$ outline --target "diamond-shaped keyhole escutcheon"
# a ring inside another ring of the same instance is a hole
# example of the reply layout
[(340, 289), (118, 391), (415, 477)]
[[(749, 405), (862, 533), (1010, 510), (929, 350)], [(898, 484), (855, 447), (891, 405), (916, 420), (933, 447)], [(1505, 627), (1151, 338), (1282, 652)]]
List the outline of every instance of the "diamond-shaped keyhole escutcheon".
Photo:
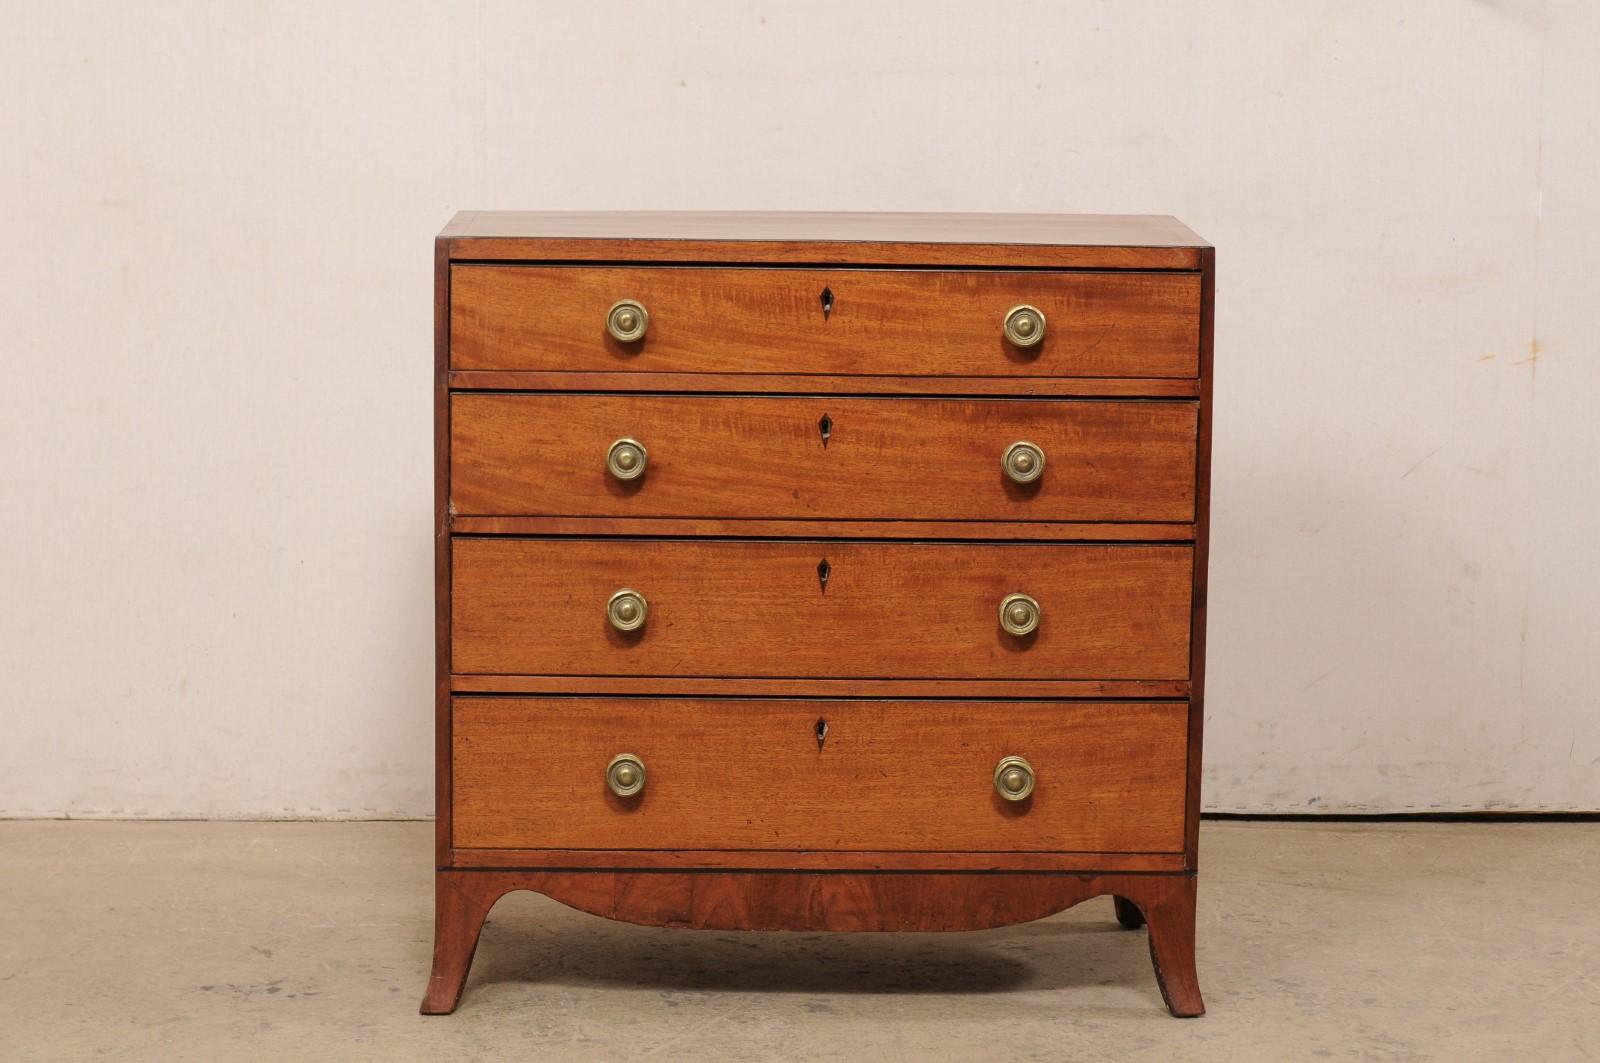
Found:
[(817, 573), (820, 589), (825, 592), (826, 588), (831, 572), (831, 567), (829, 563), (826, 559), (822, 559), (817, 566)]
[(820, 300), (822, 311), (825, 321), (828, 319), (834, 306), (834, 296), (830, 288), (825, 287), (821, 293)]
[(821, 440), (824, 447), (826, 447), (830, 439), (833, 427), (833, 423), (828, 415), (824, 414), (817, 423)]

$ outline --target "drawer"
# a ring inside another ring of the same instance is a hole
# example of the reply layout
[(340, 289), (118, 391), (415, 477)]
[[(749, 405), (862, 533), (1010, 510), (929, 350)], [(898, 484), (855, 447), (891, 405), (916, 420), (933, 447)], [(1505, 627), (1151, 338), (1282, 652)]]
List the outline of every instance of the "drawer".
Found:
[[(1198, 375), (1201, 285), (1198, 272), (1060, 272), (456, 265), (450, 269), (450, 364), (453, 369), (774, 374), (1010, 376), (1193, 377)], [(1006, 341), (1002, 323), (1012, 307), (1033, 305), (1046, 317), (1043, 341), (1024, 349)], [(611, 306), (623, 299), (638, 301), (649, 314), (643, 340), (621, 344), (605, 328)]]
[[(806, 678), (1187, 679), (1193, 551), (1188, 545), (1147, 546), (618, 539), (523, 539), (458, 537), (452, 545), (452, 666), (456, 673)], [(1028, 594), (1041, 608), (1037, 631), (1017, 637), (1001, 629), (999, 604), (1012, 593)], [(647, 607), (642, 628), (621, 633), (608, 621), (608, 599), (623, 587), (642, 594)]]
[[(452, 755), (453, 843), (456, 848), (937, 851), (1178, 852), (1183, 849), (1187, 750), (1187, 703), (742, 701), (456, 698), (453, 703)], [(999, 760), (1020, 755), (1034, 771), (1034, 790), (1024, 802), (1002, 800), (992, 781)], [(644, 763), (644, 788), (632, 797), (618, 798), (605, 785), (606, 768), (618, 754), (634, 754)]]
[[(1188, 522), (1194, 515), (1198, 407), (1193, 402), (799, 397), (668, 397), (624, 395), (456, 394), (451, 403), (451, 500), (458, 515), (504, 515), (955, 520)], [(1017, 441), (1033, 442), (1044, 454), (1043, 472), (1029, 484), (1015, 483), (1002, 468), (1002, 456)], [(643, 475), (624, 480), (607, 470), (608, 449), (624, 436), (642, 444), (646, 456)]]

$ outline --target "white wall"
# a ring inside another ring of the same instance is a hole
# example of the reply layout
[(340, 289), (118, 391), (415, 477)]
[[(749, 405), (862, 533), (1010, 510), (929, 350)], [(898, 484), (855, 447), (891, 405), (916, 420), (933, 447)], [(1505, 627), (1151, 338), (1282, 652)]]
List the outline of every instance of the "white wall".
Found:
[(1596, 259), (1600, 236), (1600, 14), (1584, 0), (1408, 3), (661, 3), (643, 4), (201, 3), (0, 5), (0, 352), (0, 813), (11, 815), (407, 815), (431, 811), (430, 238), (457, 208), (749, 208), (1174, 212), (1220, 248), (1207, 804), (1220, 810), (1600, 809), (1600, 583), (1591, 557), (1600, 514)]

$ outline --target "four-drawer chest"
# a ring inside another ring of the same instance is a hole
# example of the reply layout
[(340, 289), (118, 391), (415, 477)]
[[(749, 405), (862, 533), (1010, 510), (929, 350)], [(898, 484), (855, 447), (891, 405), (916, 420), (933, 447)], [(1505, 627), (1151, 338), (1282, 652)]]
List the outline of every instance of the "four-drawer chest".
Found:
[(528, 888), (597, 915), (648, 925), (742, 930), (921, 931), (994, 927), (1038, 918), (1106, 894), (1124, 926), (1146, 926), (1160, 990), (1174, 1015), (1202, 1014), (1194, 957), (1210, 436), (1212, 248), (1172, 218), (1049, 215), (462, 213), (436, 241), (437, 844), (435, 957), (422, 1011), (455, 1009), (489, 908), (506, 892)]

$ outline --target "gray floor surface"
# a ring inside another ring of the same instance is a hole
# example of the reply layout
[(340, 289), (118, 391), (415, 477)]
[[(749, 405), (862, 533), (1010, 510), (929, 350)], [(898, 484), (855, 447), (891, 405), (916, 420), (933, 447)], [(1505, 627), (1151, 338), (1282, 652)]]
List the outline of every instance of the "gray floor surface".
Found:
[(741, 934), (648, 929), (607, 922), (528, 893), (510, 895), (491, 914), (461, 1008), (450, 1018), (417, 1015), (431, 950), (430, 823), (188, 823), (0, 822), (0, 1059), (323, 1060), (497, 1059), (584, 1060), (1194, 1060), (1587, 1060), (1600, 1054), (1600, 824), (1331, 824), (1208, 822), (1203, 827), (1198, 962), (1209, 1015), (1175, 1021), (1162, 1010), (1142, 933), (1118, 930), (1107, 897), (1031, 925), (954, 935)]

